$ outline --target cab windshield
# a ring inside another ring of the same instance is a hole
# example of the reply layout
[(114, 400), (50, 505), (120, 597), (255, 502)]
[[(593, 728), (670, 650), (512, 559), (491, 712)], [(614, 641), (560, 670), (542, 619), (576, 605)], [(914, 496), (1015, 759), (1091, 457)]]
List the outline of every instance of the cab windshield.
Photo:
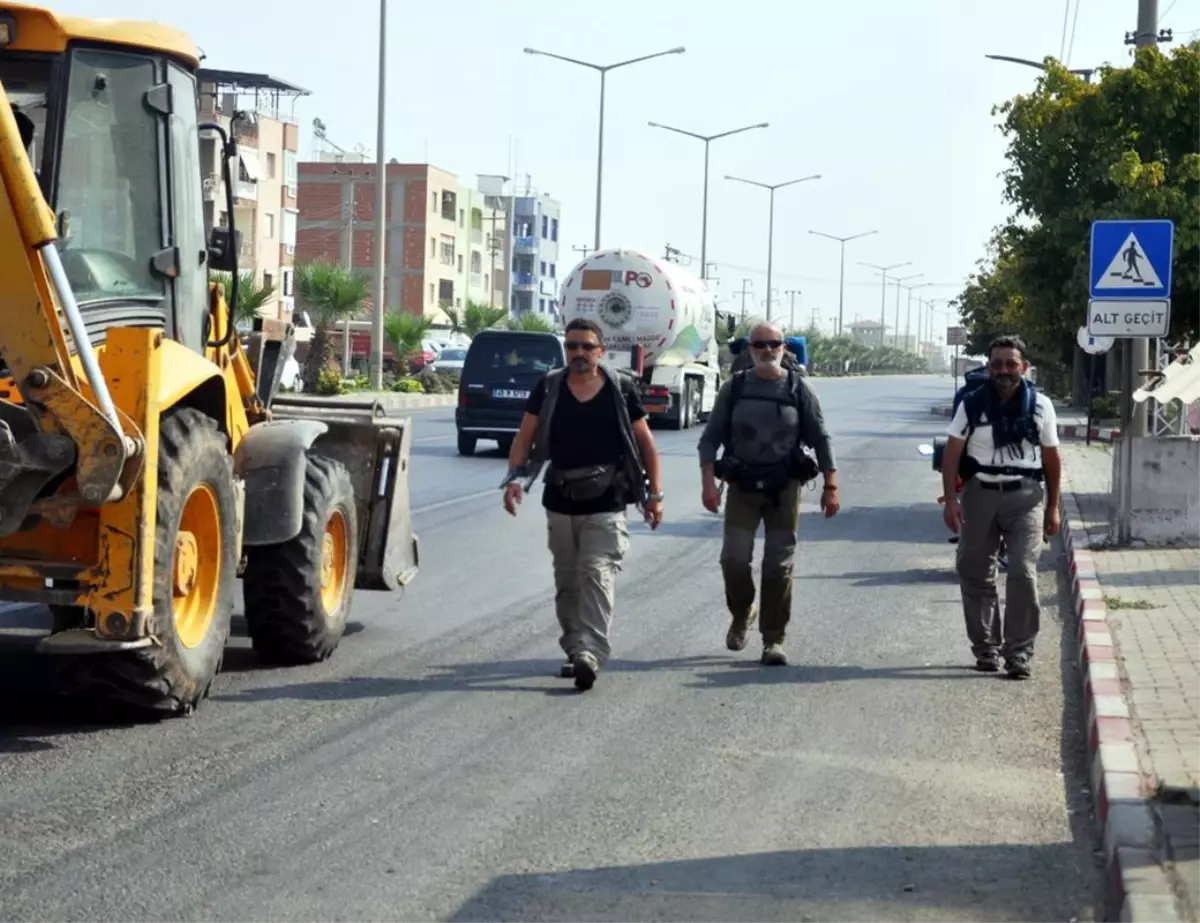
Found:
[[(148, 58), (99, 49), (82, 49), (72, 52), (64, 99), (51, 81), (53, 57), (15, 54), (0, 58), (0, 77), (17, 121), (43, 191), (56, 213), (62, 262), (78, 303), (139, 300), (159, 301), (165, 297), (165, 280), (152, 272), (152, 260), (163, 248), (162, 208), (159, 184), (159, 141), (156, 117), (144, 103), (145, 93), (157, 83), (154, 63)], [(52, 125), (61, 124), (61, 137), (54, 147), (62, 153), (57, 162), (47, 140)]]

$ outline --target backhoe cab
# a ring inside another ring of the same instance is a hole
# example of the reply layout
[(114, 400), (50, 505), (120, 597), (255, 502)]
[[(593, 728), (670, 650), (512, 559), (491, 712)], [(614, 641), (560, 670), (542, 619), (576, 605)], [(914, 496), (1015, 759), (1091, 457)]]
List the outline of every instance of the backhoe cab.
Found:
[[(240, 575), (251, 642), (263, 660), (291, 665), (328, 658), (342, 638), (355, 588), (395, 590), (416, 575), (418, 554), (408, 509), (409, 420), (388, 417), (381, 407), (276, 398), (280, 371), (295, 345), (291, 325), (267, 319), (244, 347), (233, 325), (239, 243), (232, 198), (235, 143), (219, 125), (198, 123), (197, 51), (185, 35), (159, 25), (78, 19), (0, 0), (0, 84), (9, 105), (0, 105), (0, 264), (6, 304), (0, 331), (0, 600), (46, 603), (55, 612), (55, 628), (38, 649), (62, 656), (64, 690), (165, 715), (190, 712), (209, 691), (227, 640)], [(205, 239), (199, 133), (220, 133), (229, 225)], [(234, 280), (229, 297), (208, 278), (211, 270), (230, 271)]]

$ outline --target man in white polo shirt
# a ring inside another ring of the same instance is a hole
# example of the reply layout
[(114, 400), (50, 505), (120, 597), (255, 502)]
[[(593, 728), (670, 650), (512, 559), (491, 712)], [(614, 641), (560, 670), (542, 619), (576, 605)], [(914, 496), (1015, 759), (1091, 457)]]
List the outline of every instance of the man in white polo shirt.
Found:
[[(1012, 335), (995, 338), (989, 346), (989, 380), (962, 399), (950, 424), (942, 469), (946, 501), (944, 513), (947, 526), (961, 537), (957, 547), (957, 565), (968, 637), (980, 672), (998, 672), (1002, 655), (1009, 677), (1027, 679), (1040, 622), (1037, 563), (1043, 536), (1056, 535), (1060, 527), (1059, 500), (1061, 469), (1056, 415), (1051, 401), (1023, 377), (1029, 368), (1024, 341)], [(1003, 536), (1009, 551), (1005, 613), (1002, 620), (996, 584), (998, 547)], [(965, 481), (961, 498), (956, 493), (956, 479), (961, 475)]]

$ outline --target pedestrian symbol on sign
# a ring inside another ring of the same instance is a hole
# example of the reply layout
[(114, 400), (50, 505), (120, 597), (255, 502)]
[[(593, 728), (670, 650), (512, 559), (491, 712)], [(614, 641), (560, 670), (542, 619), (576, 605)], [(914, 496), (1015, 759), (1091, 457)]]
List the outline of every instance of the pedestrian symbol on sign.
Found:
[(1096, 288), (1100, 290), (1114, 290), (1148, 288), (1157, 289), (1162, 287), (1162, 282), (1154, 267), (1146, 255), (1135, 234), (1131, 232), (1126, 238), (1124, 243), (1112, 259), (1102, 277), (1097, 283)]

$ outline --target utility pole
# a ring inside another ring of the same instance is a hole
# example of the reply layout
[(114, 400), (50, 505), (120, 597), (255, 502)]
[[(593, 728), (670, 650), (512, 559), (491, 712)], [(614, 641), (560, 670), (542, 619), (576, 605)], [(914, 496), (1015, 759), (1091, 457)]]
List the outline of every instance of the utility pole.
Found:
[(500, 239), (496, 234), (496, 223), (504, 219), (498, 209), (493, 209), (491, 215), (486, 220), (491, 222), (491, 230), (487, 244), (487, 248), (490, 255), (490, 266), (491, 270), (488, 288), (488, 299), (489, 307), (495, 308), (495, 266), (496, 256), (502, 246)]
[(814, 306), (811, 314), (810, 329), (819, 333), (819, 315), (816, 306)]
[(582, 259), (593, 251), (591, 247), (584, 245), (574, 245), (571, 249), (575, 252), (580, 253)]
[[(1150, 367), (1150, 341), (1146, 338), (1126, 339), (1123, 352), (1121, 430), (1123, 436), (1142, 437), (1147, 436), (1149, 401), (1139, 405), (1133, 402), (1133, 392), (1139, 388), (1141, 371)], [(1134, 45), (1136, 49), (1157, 48), (1158, 43), (1172, 41), (1171, 30), (1158, 30), (1158, 0), (1138, 0), (1137, 28), (1135, 33), (1125, 33), (1125, 45)], [(1128, 486), (1131, 465), (1125, 468), (1125, 481)], [(1118, 525), (1127, 525), (1127, 519)]]
[(790, 297), (790, 329), (794, 331), (795, 329), (795, 300), (797, 296), (801, 294), (801, 290), (786, 290), (785, 293)]
[(901, 283), (908, 280), (921, 277), (924, 273), (917, 273), (907, 276), (893, 279), (897, 286), (896, 293), (895, 316), (895, 322), (893, 338), (893, 348), (898, 348), (899, 337), (900, 299)]
[(839, 338), (843, 333), (844, 295), (845, 255), (845, 246), (847, 242), (878, 233), (877, 229), (845, 237), (841, 237), (810, 229), (809, 234), (828, 238), (840, 243), (840, 273), (838, 318), (836, 328), (836, 334)]
[(743, 285), (741, 291), (734, 294), (740, 294), (742, 301), (741, 315), (743, 323), (746, 319), (746, 311), (745, 300), (747, 296), (751, 294), (751, 290), (747, 287), (752, 280), (747, 278), (742, 279)]
[(681, 254), (681, 251), (677, 248), (672, 247), (669, 243), (665, 245), (665, 251), (664, 258), (667, 262), (680, 263), (678, 258)]
[[(345, 233), (342, 243), (342, 258), (343, 264), (349, 272), (354, 272), (354, 243), (356, 208), (355, 185), (352, 175), (347, 184), (349, 195), (349, 203), (343, 206), (343, 217)], [(343, 339), (342, 350), (342, 372), (344, 377), (349, 377), (352, 355), (351, 319), (347, 317), (343, 322), (342, 335)]]
[(386, 95), (387, 57), (386, 53), (387, 9), (386, 0), (379, 0), (377, 120), (376, 183), (374, 254), (375, 274), (373, 295), (369, 379), (371, 390), (383, 390), (384, 317), (386, 312), (386, 204), (387, 164), (385, 156), (386, 132)]

